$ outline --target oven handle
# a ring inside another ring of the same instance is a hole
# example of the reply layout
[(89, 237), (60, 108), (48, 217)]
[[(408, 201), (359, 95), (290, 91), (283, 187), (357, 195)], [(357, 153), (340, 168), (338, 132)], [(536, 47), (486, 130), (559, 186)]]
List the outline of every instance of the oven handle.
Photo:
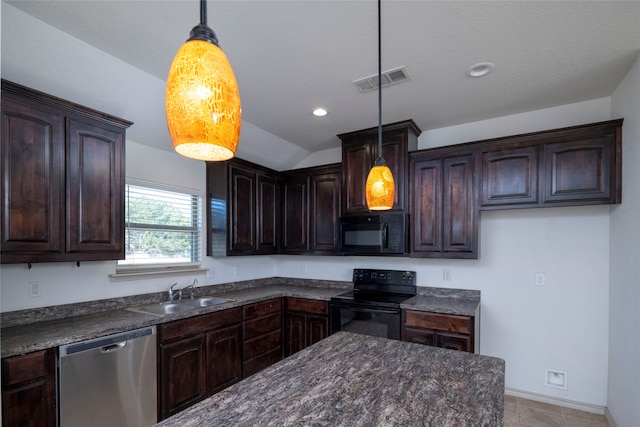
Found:
[(340, 308), (352, 310), (356, 311), (374, 313), (393, 314), (397, 314), (401, 310), (396, 310), (390, 309), (390, 310), (378, 308), (366, 308), (364, 307), (345, 304), (341, 304), (331, 303), (329, 308), (336, 308), (340, 309)]

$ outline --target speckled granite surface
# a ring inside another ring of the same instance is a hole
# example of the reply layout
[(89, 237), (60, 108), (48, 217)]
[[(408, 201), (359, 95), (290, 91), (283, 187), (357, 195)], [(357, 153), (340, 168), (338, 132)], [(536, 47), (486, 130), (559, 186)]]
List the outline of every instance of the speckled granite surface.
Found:
[[(6, 357), (30, 352), (117, 333), (139, 328), (235, 307), (272, 298), (291, 296), (330, 301), (331, 297), (346, 290), (342, 288), (313, 287), (279, 284), (249, 287), (212, 293), (207, 289), (201, 289), (202, 295), (214, 295), (233, 300), (229, 303), (210, 307), (206, 307), (186, 312), (171, 314), (162, 317), (128, 311), (124, 307), (91, 314), (75, 315), (67, 310), (68, 317), (4, 328), (0, 332), (0, 357)], [(153, 302), (135, 300), (130, 306), (148, 304)]]
[[(42, 308), (1, 314), (2, 326), (0, 333), (0, 357), (6, 357), (122, 332), (134, 329), (243, 305), (268, 299), (289, 296), (329, 301), (331, 297), (346, 291), (352, 287), (351, 282), (342, 282), (275, 277), (271, 278), (219, 285), (199, 287), (199, 295), (213, 295), (234, 300), (227, 304), (159, 317), (151, 315), (132, 312), (124, 309), (127, 307), (158, 303), (166, 300), (166, 293), (162, 292), (135, 296)], [(419, 295), (407, 301), (401, 308), (473, 316), (480, 303), (479, 291), (447, 291), (443, 293), (439, 288), (419, 288)]]
[(218, 426), (351, 426), (435, 426), (459, 427), (502, 426), (504, 414), (504, 361), (496, 358), (344, 332), (339, 332), (302, 351), (158, 424), (163, 427)]

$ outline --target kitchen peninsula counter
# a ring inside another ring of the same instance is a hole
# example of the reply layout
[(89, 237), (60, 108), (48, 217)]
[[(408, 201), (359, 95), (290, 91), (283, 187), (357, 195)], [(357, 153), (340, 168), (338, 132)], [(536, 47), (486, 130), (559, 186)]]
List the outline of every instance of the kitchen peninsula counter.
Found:
[(504, 413), (504, 361), (501, 359), (346, 332), (339, 332), (306, 349), (157, 424), (163, 427), (218, 426), (394, 426), (502, 426)]

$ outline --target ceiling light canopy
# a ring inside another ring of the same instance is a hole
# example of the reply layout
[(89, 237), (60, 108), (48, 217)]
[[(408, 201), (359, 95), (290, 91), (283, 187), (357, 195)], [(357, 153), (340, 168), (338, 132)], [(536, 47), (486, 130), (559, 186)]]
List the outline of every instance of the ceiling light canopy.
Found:
[(381, 50), (381, 1), (378, 0), (378, 156), (374, 164), (367, 177), (365, 188), (365, 192), (366, 202), (369, 210), (388, 210), (392, 208), (395, 200), (395, 184), (392, 172), (385, 162), (382, 156), (382, 91)]
[(234, 73), (226, 56), (219, 47), (216, 35), (206, 23), (206, 0), (200, 0), (200, 24), (193, 28), (187, 41), (179, 50), (174, 59), (169, 72), (166, 89), (166, 114), (168, 129), (176, 152), (184, 156), (200, 160), (211, 161), (227, 160), (235, 156), (241, 128), (242, 116), (239, 92)]

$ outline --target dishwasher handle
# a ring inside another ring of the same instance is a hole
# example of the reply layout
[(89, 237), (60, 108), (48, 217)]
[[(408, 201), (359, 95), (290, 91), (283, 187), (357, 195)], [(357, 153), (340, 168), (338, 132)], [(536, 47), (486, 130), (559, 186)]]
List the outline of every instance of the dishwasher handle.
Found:
[(123, 348), (127, 345), (127, 341), (122, 341), (120, 342), (102, 347), (101, 350), (102, 353), (110, 353)]
[(95, 350), (99, 350), (103, 353), (111, 352), (123, 347), (126, 345), (126, 341), (150, 335), (156, 335), (156, 325), (144, 328), (130, 331), (119, 334), (98, 338), (76, 343), (65, 345), (59, 347), (59, 357), (61, 358), (85, 351)]

